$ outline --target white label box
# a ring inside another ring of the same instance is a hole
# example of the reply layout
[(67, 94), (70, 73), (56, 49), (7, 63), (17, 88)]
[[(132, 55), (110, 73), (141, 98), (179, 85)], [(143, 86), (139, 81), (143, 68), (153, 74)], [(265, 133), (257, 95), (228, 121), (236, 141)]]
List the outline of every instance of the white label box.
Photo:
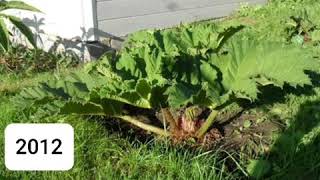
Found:
[(74, 162), (74, 131), (72, 126), (68, 124), (9, 124), (5, 130), (5, 164), (7, 168), (12, 171), (66, 171), (72, 169)]

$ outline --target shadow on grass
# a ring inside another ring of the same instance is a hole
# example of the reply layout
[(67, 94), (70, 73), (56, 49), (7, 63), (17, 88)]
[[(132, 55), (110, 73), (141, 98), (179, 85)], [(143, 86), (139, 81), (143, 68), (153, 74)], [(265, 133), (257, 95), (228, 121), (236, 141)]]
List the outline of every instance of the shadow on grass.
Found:
[[(298, 110), (290, 121), (285, 130), (277, 136), (275, 141), (269, 152), (264, 154), (261, 159), (255, 162), (251, 174), (257, 179), (261, 179), (265, 178), (272, 179), (320, 179), (320, 102), (320, 98), (319, 100), (309, 101), (299, 105)], [(259, 103), (254, 105), (255, 106), (262, 104), (268, 106), (277, 103), (286, 103), (286, 94), (293, 94), (296, 96), (312, 96), (316, 95), (315, 88), (320, 88), (320, 74), (313, 72), (305, 72), (308, 74), (312, 81), (313, 86), (299, 87), (295, 88), (285, 85), (283, 90), (273, 86), (270, 86), (260, 90), (264, 96), (259, 97), (260, 99)], [(270, 109), (266, 108), (264, 111), (269, 114)], [(277, 119), (281, 118), (276, 115)], [(289, 109), (293, 107), (288, 107)]]
[(311, 80), (312, 86), (311, 85), (307, 85), (303, 87), (299, 86), (295, 87), (292, 87), (287, 84), (285, 84), (283, 88), (273, 86), (273, 85), (266, 86), (262, 88), (259, 89), (260, 92), (259, 97), (259, 102), (254, 105), (255, 106), (262, 105), (260, 104), (267, 105), (272, 105), (276, 103), (284, 103), (286, 99), (287, 98), (285, 98), (287, 94), (293, 94), (297, 96), (309, 96), (316, 95), (315, 89), (316, 87), (320, 87), (320, 74), (312, 71), (306, 71), (306, 72)]
[(257, 163), (252, 173), (259, 179), (263, 177), (267, 177), (271, 179), (306, 179), (311, 180), (320, 178), (320, 107), (320, 100), (316, 101), (310, 101), (300, 105), (299, 110), (287, 129), (277, 138), (269, 153), (264, 155), (265, 156), (259, 160), (263, 161), (267, 160), (267, 166), (270, 168), (268, 174), (265, 174), (264, 168), (267, 168), (265, 163)]

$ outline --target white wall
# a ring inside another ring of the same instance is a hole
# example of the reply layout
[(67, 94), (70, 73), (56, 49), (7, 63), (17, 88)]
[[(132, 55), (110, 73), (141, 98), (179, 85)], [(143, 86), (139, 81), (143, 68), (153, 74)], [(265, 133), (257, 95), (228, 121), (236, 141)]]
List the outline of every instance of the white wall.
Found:
[[(65, 51), (75, 53), (83, 60), (89, 60), (90, 56), (88, 50), (84, 41), (90, 41), (97, 40), (93, 32), (95, 20), (95, 16), (93, 10), (93, 2), (96, 0), (23, 0), (24, 2), (34, 6), (44, 13), (36, 13), (27, 11), (13, 10), (15, 11), (10, 10), (5, 12), (10, 14), (15, 15), (23, 19), (23, 22), (31, 28), (35, 35), (38, 47), (48, 51), (59, 51), (57, 52)], [(14, 34), (13, 40), (18, 43), (25, 42), (17, 30)]]
[(43, 31), (47, 34), (69, 39), (76, 38), (80, 38), (83, 40), (94, 39), (93, 34), (88, 34), (87, 31), (94, 27), (94, 21), (92, 4), (92, 0), (23, 0), (23, 1), (36, 7), (41, 10), (44, 14), (38, 13), (32, 13), (25, 11), (18, 11), (12, 12), (15, 14), (23, 18), (25, 23), (35, 28), (39, 31)]
[(116, 36), (122, 36), (138, 30), (152, 28), (160, 28), (176, 26), (182, 22), (183, 23), (222, 17), (227, 16), (239, 8), (242, 3), (257, 4), (265, 4), (268, 0), (97, 0), (97, 13), (98, 27), (100, 31), (103, 31)]

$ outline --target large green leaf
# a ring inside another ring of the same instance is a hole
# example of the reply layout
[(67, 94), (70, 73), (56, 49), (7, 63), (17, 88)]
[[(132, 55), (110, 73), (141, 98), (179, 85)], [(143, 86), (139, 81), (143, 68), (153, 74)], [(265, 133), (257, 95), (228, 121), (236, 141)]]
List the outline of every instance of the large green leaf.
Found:
[[(199, 76), (198, 81), (190, 82), (182, 76), (178, 76), (177, 82), (167, 90), (168, 100), (170, 106), (177, 107), (185, 106), (189, 104), (195, 104), (216, 107), (222, 105), (228, 101), (232, 100), (231, 97), (247, 99), (253, 101), (257, 99), (259, 91), (259, 86), (274, 85), (282, 88), (286, 84), (294, 87), (298, 86), (311, 85), (311, 81), (309, 77), (305, 72), (307, 70), (314, 70), (319, 68), (319, 63), (306, 51), (298, 47), (275, 42), (258, 42), (254, 40), (236, 39), (230, 42), (228, 48), (228, 54), (222, 55), (212, 54), (208, 60), (190, 61), (182, 64), (187, 64), (186, 66), (181, 65), (179, 70), (174, 70), (174, 73), (178, 72), (187, 76)], [(197, 98), (202, 98), (203, 103), (198, 101)], [(199, 67), (200, 72), (196, 67)], [(205, 97), (202, 92), (205, 92)]]
[[(55, 80), (57, 79), (50, 79), (45, 82), (40, 83), (38, 86), (26, 88), (21, 91), (21, 93), (14, 98), (15, 102), (21, 109), (33, 107), (31, 106), (36, 105), (40, 109), (48, 109), (47, 106), (54, 110), (56, 114), (67, 105), (67, 109), (71, 109), (78, 104), (80, 110), (82, 106), (88, 107), (92, 105), (91, 97), (89, 89), (86, 82), (92, 82), (87, 78), (83, 76), (89, 76), (88, 74), (86, 75), (78, 76), (74, 75), (65, 77), (66, 78)], [(72, 107), (70, 104), (74, 104)], [(59, 106), (56, 105), (59, 104)]]
[(195, 100), (196, 97), (200, 95), (201, 91), (201, 86), (194, 86), (189, 84), (183, 83), (177, 83), (167, 89), (166, 93), (168, 96), (168, 102), (171, 107), (179, 108), (180, 107), (184, 105), (193, 104)]
[(31, 11), (36, 12), (41, 12), (40, 10), (32, 6), (21, 1), (0, 1), (0, 11), (6, 10), (9, 9), (15, 9)]
[(243, 24), (238, 26), (234, 27), (233, 26), (229, 27), (222, 32), (221, 32), (217, 38), (218, 42), (217, 45), (218, 43), (216, 50), (217, 48), (217, 52), (221, 51), (220, 50), (229, 39), (235, 34), (244, 28)]
[(234, 40), (230, 43), (229, 54), (224, 56), (211, 56), (211, 63), (219, 68), (221, 72), (223, 80), (221, 81), (226, 92), (231, 91), (239, 98), (245, 98), (251, 100), (256, 100), (258, 92), (258, 86), (269, 85), (271, 84), (276, 86), (283, 87), (284, 83), (294, 87), (298, 86), (311, 85), (310, 77), (304, 72), (319, 67), (318, 62), (314, 59), (300, 47), (292, 46), (274, 42), (264, 42), (260, 43), (252, 40), (237, 39), (239, 40)]
[(127, 80), (120, 82), (114, 82), (104, 86), (99, 90), (97, 92), (100, 98), (103, 98), (110, 99), (142, 108), (152, 108), (151, 100), (152, 92), (152, 88), (151, 84), (146, 81), (148, 80), (142, 79), (141, 79), (136, 82), (137, 81), (131, 81)]
[[(204, 61), (200, 61), (199, 71), (197, 75), (199, 79), (196, 84), (192, 83), (188, 81), (181, 81), (179, 77), (178, 81), (168, 88), (166, 92), (168, 96), (168, 101), (169, 105), (176, 108), (190, 104), (196, 104), (204, 106), (213, 106), (220, 103), (219, 95), (221, 90), (219, 87), (218, 74), (217, 70), (213, 68), (210, 64)], [(190, 74), (193, 72), (185, 71)]]
[(205, 107), (209, 107), (213, 108), (221, 104), (221, 100), (224, 99), (220, 97), (219, 92), (218, 90), (209, 86), (208, 83), (203, 83), (200, 85), (192, 85), (187, 83), (183, 83), (179, 82), (181, 83), (176, 83), (169, 87), (165, 93), (168, 97), (168, 103), (170, 107), (177, 108), (183, 107), (189, 105), (199, 105)]
[[(155, 101), (151, 98), (155, 97), (154, 93), (156, 88), (153, 88), (151, 83), (144, 79), (139, 79), (138, 81), (132, 80), (124, 80), (114, 79), (96, 74), (87, 74), (83, 71), (79, 71), (57, 80), (51, 80), (38, 86), (25, 89), (16, 97), (16, 101), (21, 102), (17, 104), (22, 104), (21, 108), (29, 108), (34, 105), (39, 106), (39, 109), (48, 109), (48, 107), (57, 113), (72, 113), (86, 115), (105, 115), (110, 116), (122, 114), (122, 107), (126, 104), (142, 108), (152, 108)], [(52, 103), (55, 103), (58, 102), (59, 106), (53, 106)]]
[(32, 31), (29, 28), (29, 27), (24, 24), (18, 17), (7, 15), (7, 17), (14, 26), (19, 29), (19, 30), (28, 40), (32, 45), (33, 47), (37, 47), (36, 44)]
[(161, 49), (153, 49), (152, 51), (150, 47), (143, 47), (136, 50), (135, 53), (130, 53), (124, 52), (121, 56), (116, 63), (116, 67), (120, 75), (125, 79), (146, 79), (150, 82), (156, 82), (160, 85), (165, 85), (167, 80), (163, 77), (164, 66), (164, 62), (165, 58)]
[(140, 78), (141, 77), (146, 76), (145, 71), (145, 64), (143, 60), (143, 59), (136, 58), (131, 54), (125, 52), (121, 54), (121, 56), (116, 64), (116, 68), (120, 71), (122, 76), (128, 79), (136, 78)]
[(1, 17), (0, 19), (0, 43), (2, 48), (6, 51), (8, 50), (9, 44), (9, 33), (5, 23), (3, 19)]
[(55, 88), (51, 82), (50, 87), (46, 84), (39, 86), (25, 89), (17, 96), (14, 99), (15, 104), (22, 109), (31, 108), (35, 106), (38, 114), (69, 114), (92, 115), (115, 115), (120, 114), (122, 109), (123, 103), (109, 99), (101, 99), (97, 96), (91, 95), (83, 85), (79, 86), (79, 83), (73, 83), (65, 81), (62, 81), (55, 83)]
[(144, 31), (139, 31), (129, 35), (124, 44), (126, 45), (124, 46), (131, 49), (149, 46), (159, 46), (159, 40), (156, 38), (159, 33), (159, 30), (146, 30)]
[(208, 49), (216, 47), (217, 43), (216, 39), (218, 35), (212, 25), (202, 25), (182, 27), (180, 30), (167, 30), (162, 33), (163, 38), (163, 42), (166, 54), (173, 57), (178, 56), (181, 54), (187, 54), (191, 56), (195, 56), (200, 53), (206, 52)]
[(215, 24), (208, 24), (202, 23), (204, 24), (199, 24), (183, 27), (182, 27), (180, 31), (175, 30), (166, 30), (160, 34), (164, 35), (163, 36), (163, 42), (166, 53), (173, 56), (177, 56), (182, 53), (187, 54), (191, 56), (194, 56), (207, 53), (209, 51), (217, 51), (222, 48), (225, 42), (236, 33), (243, 29), (245, 26), (229, 27), (225, 29), (220, 29), (220, 27)]
[(151, 50), (147, 48), (143, 48), (145, 49), (140, 49), (143, 51), (141, 53), (144, 55), (145, 67), (146, 74), (148, 79), (153, 80), (155, 80), (163, 82), (166, 80), (162, 79), (162, 78), (163, 62), (163, 54), (161, 50), (159, 49), (155, 49)]

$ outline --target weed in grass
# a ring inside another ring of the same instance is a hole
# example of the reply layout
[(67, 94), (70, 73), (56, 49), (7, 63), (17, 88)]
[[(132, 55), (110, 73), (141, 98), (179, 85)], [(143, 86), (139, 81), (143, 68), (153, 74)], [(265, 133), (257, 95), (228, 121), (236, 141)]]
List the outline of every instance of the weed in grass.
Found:
[(8, 52), (0, 52), (0, 74), (6, 74), (11, 73), (31, 76), (31, 74), (35, 73), (51, 71), (55, 70), (60, 67), (65, 68), (75, 67), (80, 62), (76, 58), (68, 55), (64, 54), (49, 53), (39, 49), (29, 49), (23, 46), (19, 45), (11, 48)]

